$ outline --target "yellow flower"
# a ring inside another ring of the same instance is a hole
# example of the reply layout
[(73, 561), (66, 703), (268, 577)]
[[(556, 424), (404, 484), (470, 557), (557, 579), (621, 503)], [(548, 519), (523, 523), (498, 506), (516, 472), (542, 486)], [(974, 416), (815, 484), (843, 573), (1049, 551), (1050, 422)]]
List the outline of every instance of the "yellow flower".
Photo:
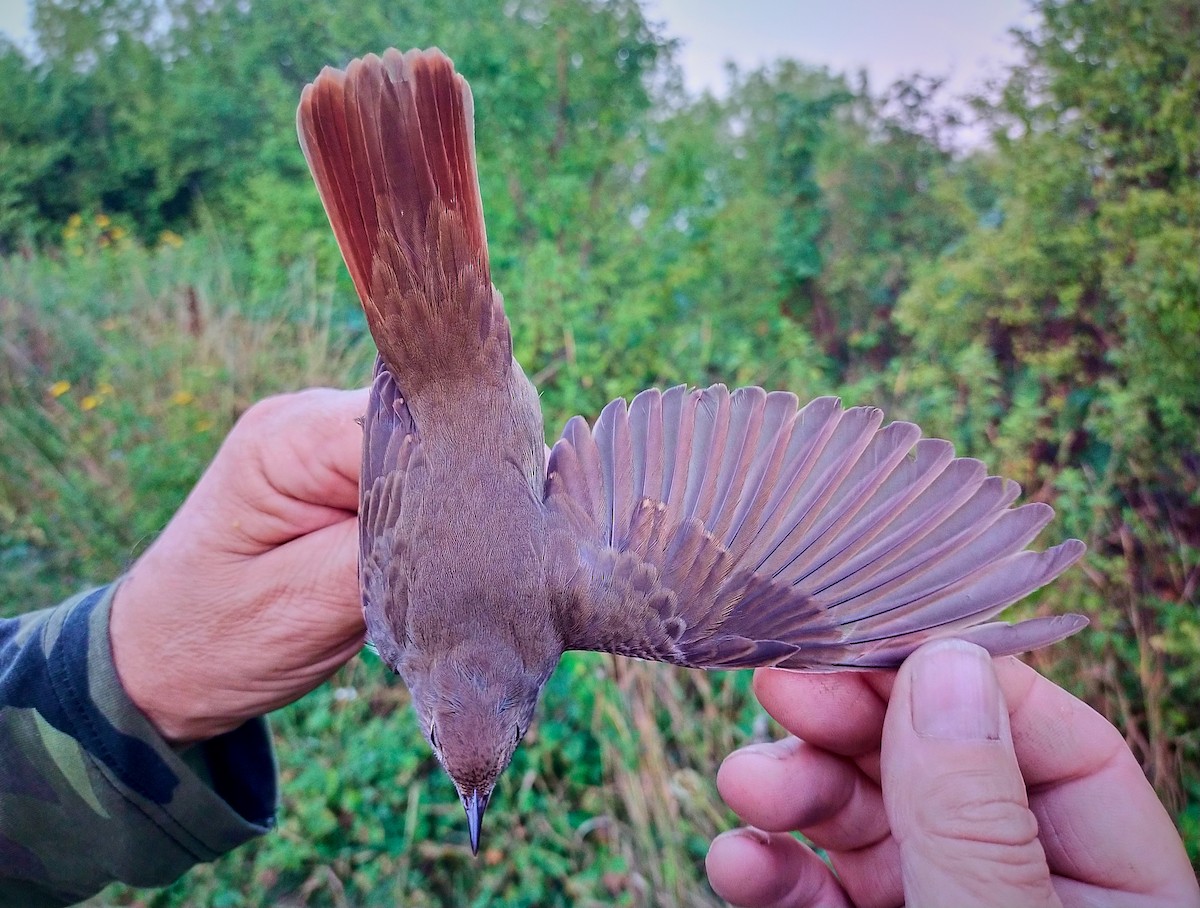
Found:
[(55, 398), (59, 398), (70, 390), (71, 386), (70, 382), (65, 380), (60, 380), (51, 385), (49, 391), (50, 395)]
[(93, 395), (87, 395), (82, 398), (80, 402), (80, 408), (85, 411), (89, 411), (96, 408), (99, 405), (100, 401), (98, 397)]
[(185, 406), (193, 402), (195, 398), (191, 392), (184, 390), (179, 390), (174, 393), (171, 398), (171, 402), (175, 405), (180, 406)]
[(95, 223), (98, 228), (106, 228), (111, 222), (110, 218), (105, 213), (100, 213), (95, 216)]
[(173, 231), (165, 230), (160, 233), (159, 241), (161, 245), (165, 245), (174, 248), (180, 248), (183, 244), (183, 239)]
[(107, 396), (114, 393), (114, 388), (108, 381), (101, 381), (97, 386), (97, 394), (101, 396)]
[(82, 216), (78, 213), (74, 213), (68, 218), (67, 227), (74, 230), (78, 229), (82, 223)]
[(202, 419), (196, 423), (195, 430), (201, 433), (212, 429), (214, 424), (211, 419)]

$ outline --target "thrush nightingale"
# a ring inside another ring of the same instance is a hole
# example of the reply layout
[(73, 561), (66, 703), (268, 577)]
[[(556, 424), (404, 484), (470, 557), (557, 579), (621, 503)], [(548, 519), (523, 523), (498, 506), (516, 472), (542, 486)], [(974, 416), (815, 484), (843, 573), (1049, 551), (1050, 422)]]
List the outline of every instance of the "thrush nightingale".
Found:
[(768, 666), (817, 671), (893, 667), (929, 638), (959, 636), (1004, 655), (1057, 641), (1087, 623), (1079, 616), (1044, 617), (1013, 625), (989, 622), (1002, 608), (1057, 576), (1084, 552), (1076, 539), (1039, 553), (1025, 548), (1053, 514), (1044, 503), (1010, 507), (1019, 489), (906, 422), (881, 427), (882, 411), (821, 397), (800, 408), (794, 394), (755, 387), (653, 390), (609, 404), (591, 427), (579, 416), (568, 422), (546, 465), (539, 394), (512, 355), (512, 340), (500, 293), (492, 286), (475, 158), (472, 97), (468, 85), (440, 51), (390, 51), (351, 62), (344, 72), (327, 68), (304, 90), (298, 113), (299, 138), (379, 352), (366, 415), (360, 494), (360, 578), (367, 631), (380, 656), (407, 683), (426, 738), (455, 784), (468, 816), (471, 848), (478, 849), (481, 820), (498, 778), (528, 729), (542, 688), (565, 650), (592, 650), (704, 669)]

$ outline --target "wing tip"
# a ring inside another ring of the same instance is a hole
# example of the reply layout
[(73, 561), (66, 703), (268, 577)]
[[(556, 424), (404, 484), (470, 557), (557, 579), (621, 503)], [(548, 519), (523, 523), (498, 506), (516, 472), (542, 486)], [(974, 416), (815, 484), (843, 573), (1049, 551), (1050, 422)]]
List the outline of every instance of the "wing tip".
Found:
[(1055, 644), (1082, 630), (1091, 623), (1085, 615), (1070, 613), (1068, 614), (1031, 618), (1017, 623), (995, 622), (979, 625), (949, 636), (953, 639), (960, 639), (982, 647), (993, 656), (1013, 655)]
[(1070, 538), (1054, 546), (1047, 551), (1056, 553), (1054, 560), (1057, 570), (1054, 577), (1061, 573), (1079, 561), (1087, 551), (1087, 545), (1082, 541), (1075, 538)]

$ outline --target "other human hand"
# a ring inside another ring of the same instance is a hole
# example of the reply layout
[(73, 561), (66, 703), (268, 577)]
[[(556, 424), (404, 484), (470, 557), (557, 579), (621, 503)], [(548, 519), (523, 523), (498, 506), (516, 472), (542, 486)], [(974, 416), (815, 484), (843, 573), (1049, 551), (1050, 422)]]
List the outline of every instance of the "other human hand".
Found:
[[(753, 828), (728, 832), (714, 840), (706, 862), (711, 883), (720, 895), (739, 906), (1058, 906), (1200, 905), (1200, 893), (1178, 834), (1121, 735), (1099, 714), (1013, 657), (992, 661), (983, 649), (958, 641), (941, 641), (921, 647), (897, 673), (803, 674), (761, 669), (754, 682), (763, 707), (796, 737), (734, 751), (719, 769), (718, 786), (725, 801)], [(796, 829), (828, 854), (832, 868), (789, 832)]]

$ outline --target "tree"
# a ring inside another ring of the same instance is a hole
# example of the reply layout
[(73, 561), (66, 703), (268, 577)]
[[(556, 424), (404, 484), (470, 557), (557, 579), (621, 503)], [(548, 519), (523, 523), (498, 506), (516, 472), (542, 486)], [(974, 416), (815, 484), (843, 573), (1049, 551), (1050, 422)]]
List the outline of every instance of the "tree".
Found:
[(1193, 725), (1200, 703), (1183, 665), (1198, 657), (1196, 610), (1200, 577), (1200, 357), (1200, 121), (1200, 15), (1193, 4), (1161, 0), (1042, 0), (1038, 27), (1021, 36), (1028, 56), (987, 111), (998, 147), (992, 164), (998, 195), (960, 244), (928, 267), (900, 303), (898, 314), (917, 350), (958, 393), (934, 406), (931, 421), (997, 438), (1004, 471), (1034, 484), (1040, 497), (1059, 496), (1067, 529), (1083, 535), (1093, 549), (1088, 577), (1070, 593), (1092, 606), (1109, 671), (1092, 695), (1120, 715), (1156, 786), (1178, 807), (1181, 760), (1195, 765), (1199, 749), (1179, 734)]

